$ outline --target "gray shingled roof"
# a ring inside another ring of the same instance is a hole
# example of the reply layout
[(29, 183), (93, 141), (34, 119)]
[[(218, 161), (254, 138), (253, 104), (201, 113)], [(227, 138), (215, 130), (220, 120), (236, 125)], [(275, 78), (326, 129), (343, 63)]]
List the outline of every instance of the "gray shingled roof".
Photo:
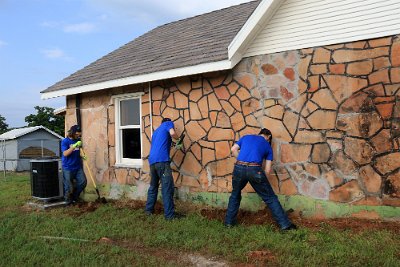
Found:
[(228, 59), (228, 46), (258, 5), (260, 0), (234, 6), (160, 26), (152, 30), (110, 53), (59, 82), (40, 93), (44, 93), (123, 78), (163, 71), (206, 63), (215, 62)]

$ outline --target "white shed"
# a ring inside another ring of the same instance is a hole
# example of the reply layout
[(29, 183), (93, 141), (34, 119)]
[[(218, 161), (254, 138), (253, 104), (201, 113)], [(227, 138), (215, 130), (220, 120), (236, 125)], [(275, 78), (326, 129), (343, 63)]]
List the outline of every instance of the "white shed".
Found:
[(30, 160), (35, 158), (44, 157), (60, 157), (60, 142), (63, 137), (45, 127), (41, 126), (36, 126), (34, 127), (28, 127), (16, 129), (7, 132), (0, 135), (0, 170), (15, 171), (26, 171), (30, 169)]

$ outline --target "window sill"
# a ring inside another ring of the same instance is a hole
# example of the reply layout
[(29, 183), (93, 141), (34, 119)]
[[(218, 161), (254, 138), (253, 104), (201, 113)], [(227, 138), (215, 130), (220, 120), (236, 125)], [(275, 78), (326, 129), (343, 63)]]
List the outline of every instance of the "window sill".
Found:
[(139, 169), (143, 168), (143, 165), (137, 164), (127, 164), (117, 163), (119, 164), (115, 164), (114, 167), (119, 168), (132, 168)]

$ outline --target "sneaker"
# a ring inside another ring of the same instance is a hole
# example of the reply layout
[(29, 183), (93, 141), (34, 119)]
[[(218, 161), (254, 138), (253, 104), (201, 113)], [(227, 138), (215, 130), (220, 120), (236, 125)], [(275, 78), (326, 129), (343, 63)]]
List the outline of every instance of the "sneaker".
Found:
[(148, 211), (145, 211), (145, 215), (150, 217), (151, 215), (152, 217), (153, 213)]
[(280, 230), (284, 231), (297, 230), (298, 229), (296, 225), (292, 223), (292, 224), (287, 227), (283, 229)]

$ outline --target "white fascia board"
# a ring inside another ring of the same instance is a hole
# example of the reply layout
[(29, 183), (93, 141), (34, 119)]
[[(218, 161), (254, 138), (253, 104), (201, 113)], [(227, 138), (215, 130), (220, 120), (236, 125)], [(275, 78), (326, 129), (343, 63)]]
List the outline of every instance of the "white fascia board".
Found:
[(200, 64), (198, 65), (180, 68), (163, 71), (135, 76), (113, 80), (92, 84), (64, 89), (50, 92), (46, 92), (41, 94), (41, 99), (48, 99), (58, 97), (83, 93), (129, 85), (133, 84), (137, 84), (159, 80), (167, 79), (186, 76), (209, 72), (231, 69), (233, 66), (231, 60), (225, 60), (216, 62)]
[(228, 47), (228, 58), (233, 62), (237, 63), (241, 60), (246, 47), (254, 38), (257, 33), (261, 30), (267, 20), (268, 21), (272, 16), (276, 10), (284, 0), (263, 0), (256, 9), (235, 37)]

